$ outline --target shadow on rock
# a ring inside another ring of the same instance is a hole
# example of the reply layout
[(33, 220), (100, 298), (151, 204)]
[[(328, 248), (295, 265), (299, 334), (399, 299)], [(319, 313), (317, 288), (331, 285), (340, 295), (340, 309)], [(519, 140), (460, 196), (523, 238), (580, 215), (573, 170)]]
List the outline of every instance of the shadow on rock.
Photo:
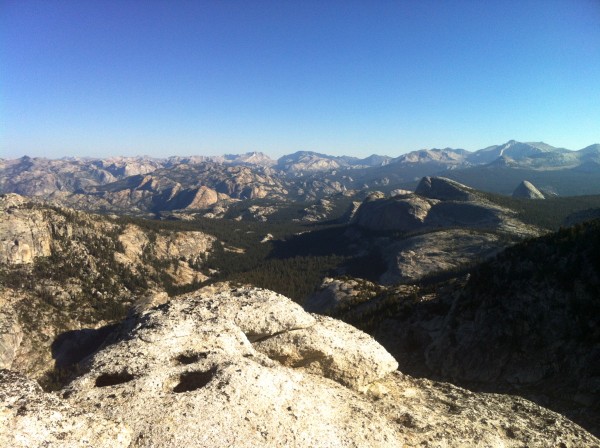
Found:
[(95, 329), (85, 329), (68, 331), (61, 334), (55, 339), (51, 346), (52, 356), (55, 362), (53, 370), (47, 373), (40, 381), (41, 386), (47, 391), (58, 390), (68, 383), (80, 373), (80, 362), (87, 358), (103, 346), (110, 340), (110, 336), (119, 328), (120, 324), (112, 324)]

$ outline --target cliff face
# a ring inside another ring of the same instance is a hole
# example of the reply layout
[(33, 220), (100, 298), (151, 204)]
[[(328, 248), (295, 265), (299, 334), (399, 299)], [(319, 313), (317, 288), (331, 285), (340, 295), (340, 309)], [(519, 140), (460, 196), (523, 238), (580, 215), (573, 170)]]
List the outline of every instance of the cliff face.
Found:
[(51, 252), (53, 226), (43, 210), (33, 210), (26, 207), (27, 200), (21, 196), (14, 194), (0, 196), (0, 253), (0, 263), (15, 264), (28, 264), (33, 262), (37, 256), (49, 256)]
[(164, 288), (167, 283), (180, 287), (209, 278), (202, 270), (203, 263), (210, 254), (215, 238), (200, 232), (154, 232), (101, 215), (92, 215), (59, 207), (53, 207), (13, 194), (0, 196), (0, 367), (9, 368), (18, 365), (19, 370), (39, 379), (52, 367), (51, 345), (58, 334), (85, 326), (95, 328), (122, 317), (137, 298)]
[[(6, 446), (27, 446), (35, 443), (35, 437), (45, 433), (48, 446), (59, 446), (55, 439), (66, 445), (79, 446), (83, 429), (87, 437), (104, 447), (114, 440), (114, 446), (156, 447), (287, 446), (297, 447), (488, 446), (595, 446), (599, 441), (563, 417), (519, 398), (490, 394), (475, 394), (450, 385), (411, 378), (396, 372), (397, 362), (369, 336), (336, 320), (311, 315), (283, 296), (265, 290), (217, 285), (186, 296), (182, 296), (137, 315), (132, 314), (108, 340), (105, 346), (81, 364), (79, 376), (56, 395), (44, 394), (8, 373), (0, 374), (0, 401), (5, 409), (0, 439)], [(65, 417), (59, 420), (47, 417), (55, 409)], [(33, 420), (37, 426), (26, 425)]]

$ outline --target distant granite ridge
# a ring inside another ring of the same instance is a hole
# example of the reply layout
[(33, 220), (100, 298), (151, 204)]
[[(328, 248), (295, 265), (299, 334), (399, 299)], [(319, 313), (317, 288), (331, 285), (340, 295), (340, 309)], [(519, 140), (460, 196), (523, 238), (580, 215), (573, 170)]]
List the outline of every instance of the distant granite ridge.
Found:
[(511, 195), (515, 184), (525, 178), (558, 195), (591, 194), (600, 193), (600, 144), (594, 144), (578, 151), (556, 148), (542, 142), (523, 143), (512, 140), (504, 144), (492, 146), (473, 152), (462, 149), (422, 149), (395, 157), (372, 155), (363, 159), (349, 156), (335, 156), (309, 151), (299, 151), (274, 160), (260, 152), (219, 156), (176, 156), (165, 158), (144, 157), (76, 158), (53, 159), (24, 157), (12, 160), (0, 159), (0, 193), (15, 193), (28, 196), (35, 196), (74, 208), (91, 211), (142, 214), (181, 210), (204, 210), (229, 205), (231, 201), (264, 199), (300, 201), (313, 201), (344, 192), (404, 188), (424, 177), (453, 179), (481, 190)]

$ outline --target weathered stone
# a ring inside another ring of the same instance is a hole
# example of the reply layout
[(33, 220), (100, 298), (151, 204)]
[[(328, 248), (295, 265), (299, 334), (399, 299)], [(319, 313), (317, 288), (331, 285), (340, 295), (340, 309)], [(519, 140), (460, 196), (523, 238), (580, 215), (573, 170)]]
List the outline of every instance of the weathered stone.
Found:
[[(401, 443), (394, 428), (384, 415), (379, 415), (367, 399), (326, 378), (282, 366), (254, 349), (246, 335), (263, 335), (290, 331), (314, 320), (286, 298), (267, 291), (245, 289), (219, 292), (215, 295), (187, 296), (167, 303), (127, 323), (118, 342), (108, 346), (90, 360), (88, 371), (68, 388), (69, 402), (87, 409), (98, 409), (109, 418), (121, 418), (133, 429), (135, 446), (175, 447), (184, 445), (199, 447), (238, 446), (397, 446)], [(361, 345), (363, 339), (347, 342)], [(283, 316), (287, 309), (291, 317)]]
[(116, 418), (112, 421), (91, 410), (84, 411), (69, 405), (57, 396), (49, 393), (44, 393), (36, 383), (8, 370), (0, 370), (0, 446), (15, 448), (45, 447), (50, 448), (72, 447), (125, 448), (131, 445), (131, 431)]
[(10, 369), (17, 354), (24, 335), (21, 327), (19, 323), (18, 317), (11, 304), (9, 299), (5, 293), (0, 293), (0, 368)]
[[(108, 420), (123, 420), (131, 429), (135, 447), (217, 447), (226, 446), (357, 447), (548, 446), (600, 446), (599, 441), (565, 418), (518, 398), (491, 394), (477, 394), (446, 384), (414, 379), (392, 371), (396, 362), (369, 337), (329, 318), (308, 319), (287, 299), (272, 292), (251, 288), (232, 289), (225, 284), (204, 288), (200, 293), (182, 296), (126, 321), (114, 339), (85, 363), (83, 375), (62, 391), (69, 403), (87, 412), (99, 412)], [(366, 393), (342, 386), (354, 382)], [(248, 336), (264, 335), (252, 344)], [(380, 364), (381, 370), (373, 371), (373, 364)], [(292, 360), (302, 360), (294, 368)], [(288, 310), (292, 317), (283, 318)]]
[(52, 227), (41, 210), (30, 210), (26, 208), (27, 199), (15, 194), (0, 195), (0, 263), (15, 264), (31, 264), (37, 256), (47, 256), (51, 254), (52, 232)]
[(306, 299), (304, 303), (304, 309), (312, 313), (325, 314), (334, 314), (344, 309), (347, 309), (372, 298), (375, 293), (379, 288), (374, 284), (365, 280), (359, 281), (355, 279), (341, 279), (325, 278), (322, 283), (318, 291)]
[(369, 196), (363, 203), (355, 214), (352, 223), (371, 230), (380, 231), (390, 231), (409, 232), (422, 228), (430, 210), (437, 201), (421, 198), (415, 195), (406, 197), (402, 196), (385, 199), (373, 199)]
[(416, 280), (424, 276), (467, 266), (477, 260), (483, 260), (493, 255), (506, 246), (507, 242), (500, 237), (497, 233), (458, 229), (436, 231), (412, 237), (389, 244), (383, 248), (383, 256), (389, 266), (386, 271), (380, 278), (381, 284), (393, 284), (401, 281)]
[(394, 371), (398, 368), (398, 363), (376, 341), (366, 334), (343, 322), (327, 317), (317, 317), (317, 323), (309, 328), (281, 333), (253, 345), (259, 351), (287, 366), (298, 368), (332, 379), (356, 390), (364, 390), (368, 385)]

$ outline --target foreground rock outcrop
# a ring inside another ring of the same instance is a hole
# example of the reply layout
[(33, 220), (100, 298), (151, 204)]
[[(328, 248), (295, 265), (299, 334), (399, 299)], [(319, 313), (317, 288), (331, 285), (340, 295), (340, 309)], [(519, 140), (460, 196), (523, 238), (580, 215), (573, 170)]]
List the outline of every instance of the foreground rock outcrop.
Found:
[[(138, 315), (131, 315), (97, 353), (78, 366), (82, 374), (56, 395), (45, 394), (9, 373), (0, 375), (0, 407), (4, 408), (1, 437), (11, 446), (42, 446), (42, 439), (49, 441), (43, 446), (60, 446), (59, 439), (69, 446), (191, 447), (256, 446), (328, 447), (465, 446), (600, 446), (599, 441), (565, 418), (522, 399), (500, 395), (472, 393), (447, 384), (413, 379), (396, 371), (397, 362), (370, 337), (344, 323), (311, 315), (287, 298), (266, 290), (218, 285), (193, 294), (181, 296)], [(25, 425), (24, 415), (36, 425)]]
[(392, 446), (400, 443), (397, 433), (384, 416), (379, 414), (367, 399), (356, 393), (353, 389), (365, 389), (397, 368), (395, 360), (374, 340), (350, 326), (336, 321), (317, 319), (286, 298), (268, 291), (252, 289), (227, 290), (214, 293), (185, 296), (162, 305), (126, 322), (116, 341), (95, 355), (85, 368), (87, 372), (71, 384), (67, 391), (71, 403), (93, 411), (99, 406), (109, 420), (121, 418), (132, 427), (136, 446), (181, 446), (193, 442), (195, 446)]
[(131, 432), (124, 424), (106, 419), (96, 412), (84, 411), (71, 406), (58, 396), (43, 392), (37, 383), (9, 370), (0, 370), (0, 446), (15, 448), (45, 447), (49, 448), (70, 447), (127, 448), (131, 442)]

